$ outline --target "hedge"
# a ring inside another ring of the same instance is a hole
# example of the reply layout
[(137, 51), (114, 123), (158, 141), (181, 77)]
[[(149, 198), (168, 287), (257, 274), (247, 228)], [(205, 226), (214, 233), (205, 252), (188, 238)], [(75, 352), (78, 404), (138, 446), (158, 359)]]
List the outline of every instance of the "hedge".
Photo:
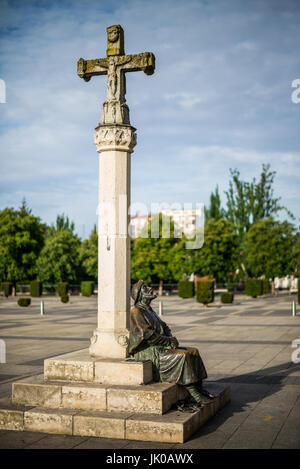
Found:
[(38, 280), (35, 280), (30, 282), (30, 293), (31, 297), (39, 297), (42, 295), (42, 291), (43, 287), (42, 282)]
[(232, 303), (234, 298), (234, 294), (231, 292), (223, 292), (221, 295), (221, 302), (225, 304), (227, 304)]
[(13, 285), (12, 282), (2, 282), (2, 289), (4, 293), (5, 297), (7, 297), (11, 295), (12, 293), (12, 289)]
[(260, 279), (250, 278), (246, 280), (246, 284), (245, 291), (247, 296), (250, 296), (254, 298), (258, 296), (262, 295), (263, 291), (263, 281)]
[(31, 298), (19, 298), (18, 301), (18, 305), (22, 307), (26, 307), (30, 305), (31, 301)]
[(60, 297), (68, 295), (67, 294), (68, 286), (68, 282), (58, 282), (57, 285), (57, 290), (56, 288), (57, 293)]
[(190, 298), (194, 297), (195, 293), (194, 282), (186, 280), (182, 280), (178, 282), (178, 295), (182, 298)]
[(268, 294), (270, 291), (270, 284), (268, 279), (263, 279), (262, 282), (262, 293), (264, 294)]
[(201, 281), (197, 281), (196, 294), (196, 298), (199, 303), (202, 303), (206, 305), (206, 304), (211, 303), (214, 301), (214, 280), (199, 280)]
[(92, 295), (94, 290), (94, 282), (92, 281), (82, 281), (81, 284), (81, 292), (82, 296), (86, 296), (88, 297)]
[(68, 303), (69, 299), (69, 296), (67, 295), (62, 295), (61, 298), (61, 302), (66, 303)]

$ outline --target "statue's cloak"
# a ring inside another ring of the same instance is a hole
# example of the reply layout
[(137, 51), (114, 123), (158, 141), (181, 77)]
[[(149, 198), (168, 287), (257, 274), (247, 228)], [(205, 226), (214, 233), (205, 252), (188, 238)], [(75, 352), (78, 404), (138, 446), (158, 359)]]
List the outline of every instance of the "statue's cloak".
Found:
[(137, 361), (144, 361), (148, 360), (152, 361), (153, 367), (153, 377), (154, 381), (169, 382), (174, 382), (178, 384), (185, 385), (195, 383), (207, 377), (207, 374), (204, 365), (197, 349), (191, 347), (183, 348), (185, 347), (172, 348), (171, 341), (172, 334), (171, 331), (165, 322), (161, 320), (151, 307), (143, 308), (137, 305), (131, 309), (130, 318), (130, 328), (129, 351), (130, 355)]

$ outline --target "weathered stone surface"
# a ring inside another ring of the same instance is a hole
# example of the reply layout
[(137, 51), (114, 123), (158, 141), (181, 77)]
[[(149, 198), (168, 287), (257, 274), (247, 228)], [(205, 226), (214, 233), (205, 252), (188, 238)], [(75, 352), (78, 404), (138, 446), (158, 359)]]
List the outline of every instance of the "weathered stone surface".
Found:
[(12, 392), (12, 402), (15, 404), (19, 404), (33, 406), (40, 406), (56, 408), (61, 406), (61, 386), (52, 384), (45, 384), (43, 379), (43, 375), (32, 376), (21, 381), (15, 382), (13, 383)]
[(159, 416), (141, 415), (135, 415), (126, 420), (125, 434), (125, 438), (131, 440), (153, 441), (171, 443), (182, 443), (185, 441), (199, 428), (201, 411), (193, 413), (186, 413), (175, 411), (169, 411), (166, 415)]
[(115, 360), (116, 361), (109, 360), (95, 360), (95, 382), (106, 384), (118, 385), (138, 385), (150, 383), (152, 380), (152, 364), (150, 361), (146, 362), (123, 361)]
[(44, 361), (44, 376), (46, 380), (57, 380), (93, 382), (94, 378), (94, 365), (93, 360), (89, 359), (88, 351), (83, 349), (82, 353), (75, 352), (51, 358)]
[(81, 409), (106, 410), (106, 389), (103, 387), (73, 386), (62, 386), (62, 400), (61, 404), (63, 408)]
[(45, 380), (52, 381), (85, 382), (118, 385), (137, 385), (150, 383), (152, 380), (152, 364), (150, 361), (146, 362), (136, 362), (131, 360), (108, 358), (92, 358), (89, 354), (88, 348), (75, 352), (55, 357), (45, 360), (44, 365), (44, 374)]
[(136, 413), (161, 414), (167, 412), (177, 399), (177, 394), (176, 385), (167, 383), (156, 383), (151, 385), (131, 387), (113, 387), (107, 389), (107, 410), (112, 411), (131, 411)]
[(123, 439), (125, 438), (125, 420), (132, 414), (115, 412), (114, 413), (102, 412), (93, 412), (92, 414), (89, 412), (82, 412), (74, 417), (74, 435), (99, 437)]
[(5, 397), (0, 399), (0, 430), (9, 430), (22, 431), (24, 426), (23, 425), (23, 420), (24, 412), (25, 408), (23, 406), (19, 406), (12, 404), (10, 397)]
[[(201, 408), (193, 413), (180, 412), (176, 410), (170, 410), (163, 414), (164, 406), (169, 406), (172, 399), (176, 400), (178, 391), (176, 385), (159, 383), (145, 386), (117, 387), (107, 388), (92, 384), (86, 384), (83, 388), (83, 399), (80, 395), (81, 384), (71, 383), (66, 386), (62, 386), (62, 394), (64, 394), (63, 388), (66, 388), (65, 399), (69, 399), (67, 405), (71, 402), (77, 402), (79, 407), (91, 402), (93, 392), (99, 389), (106, 390), (110, 396), (110, 411), (90, 410), (86, 411), (60, 408), (56, 409), (37, 407), (30, 409), (10, 404), (8, 399), (0, 399), (0, 429), (13, 430), (22, 430), (71, 435), (111, 438), (172, 443), (183, 443), (230, 400), (230, 387), (220, 383), (207, 383), (206, 388), (215, 393), (217, 397), (212, 403)], [(117, 406), (118, 411), (112, 411), (112, 403)], [(151, 410), (145, 414), (146, 409)], [(149, 392), (148, 396), (145, 389)]]
[(24, 431), (32, 431), (48, 433), (60, 434), (73, 435), (73, 416), (75, 412), (68, 409), (47, 409), (39, 407), (24, 412)]

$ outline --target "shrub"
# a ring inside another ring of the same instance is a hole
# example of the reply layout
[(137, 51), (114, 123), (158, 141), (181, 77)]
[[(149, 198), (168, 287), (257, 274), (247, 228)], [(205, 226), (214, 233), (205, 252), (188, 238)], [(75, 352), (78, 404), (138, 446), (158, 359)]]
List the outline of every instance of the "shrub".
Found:
[(2, 289), (4, 293), (5, 297), (7, 297), (11, 295), (12, 293), (12, 286), (13, 286), (12, 282), (2, 282)]
[(182, 298), (193, 298), (195, 293), (194, 282), (186, 280), (182, 280), (178, 282), (178, 295)]
[(270, 284), (268, 279), (263, 279), (262, 282), (262, 293), (264, 294), (268, 294), (270, 291)]
[(68, 303), (69, 299), (69, 296), (67, 295), (62, 295), (61, 298), (61, 302), (66, 303)]
[(254, 298), (261, 295), (263, 291), (263, 289), (262, 280), (260, 279), (250, 278), (246, 280), (246, 289), (245, 287), (246, 295), (249, 296), (250, 296)]
[(22, 307), (26, 307), (30, 305), (31, 301), (31, 298), (19, 298), (18, 301), (18, 305)]
[(31, 297), (40, 297), (42, 294), (42, 288), (43, 290), (42, 282), (38, 280), (35, 280), (30, 282), (30, 293)]
[(68, 283), (66, 282), (58, 282), (57, 285), (57, 293), (60, 297), (65, 296), (67, 295), (68, 285)]
[(298, 296), (298, 304), (300, 304), (300, 283), (299, 279), (300, 281), (299, 277), (297, 281)]
[(206, 304), (210, 303), (214, 301), (214, 280), (199, 280), (201, 281), (197, 281), (196, 296), (197, 301), (201, 303)]
[(81, 292), (82, 296), (88, 296), (88, 297), (92, 295), (94, 290), (94, 282), (92, 281), (85, 281), (81, 282)]
[(221, 302), (225, 304), (227, 304), (232, 303), (234, 298), (234, 294), (231, 292), (223, 292), (221, 295)]

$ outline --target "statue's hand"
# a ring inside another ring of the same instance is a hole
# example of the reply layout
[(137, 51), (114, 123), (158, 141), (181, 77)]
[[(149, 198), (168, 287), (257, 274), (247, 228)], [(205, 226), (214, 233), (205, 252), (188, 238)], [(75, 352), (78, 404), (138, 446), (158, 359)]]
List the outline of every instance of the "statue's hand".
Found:
[(176, 349), (178, 347), (179, 343), (176, 337), (171, 337), (170, 341), (172, 342), (170, 344), (173, 349)]

